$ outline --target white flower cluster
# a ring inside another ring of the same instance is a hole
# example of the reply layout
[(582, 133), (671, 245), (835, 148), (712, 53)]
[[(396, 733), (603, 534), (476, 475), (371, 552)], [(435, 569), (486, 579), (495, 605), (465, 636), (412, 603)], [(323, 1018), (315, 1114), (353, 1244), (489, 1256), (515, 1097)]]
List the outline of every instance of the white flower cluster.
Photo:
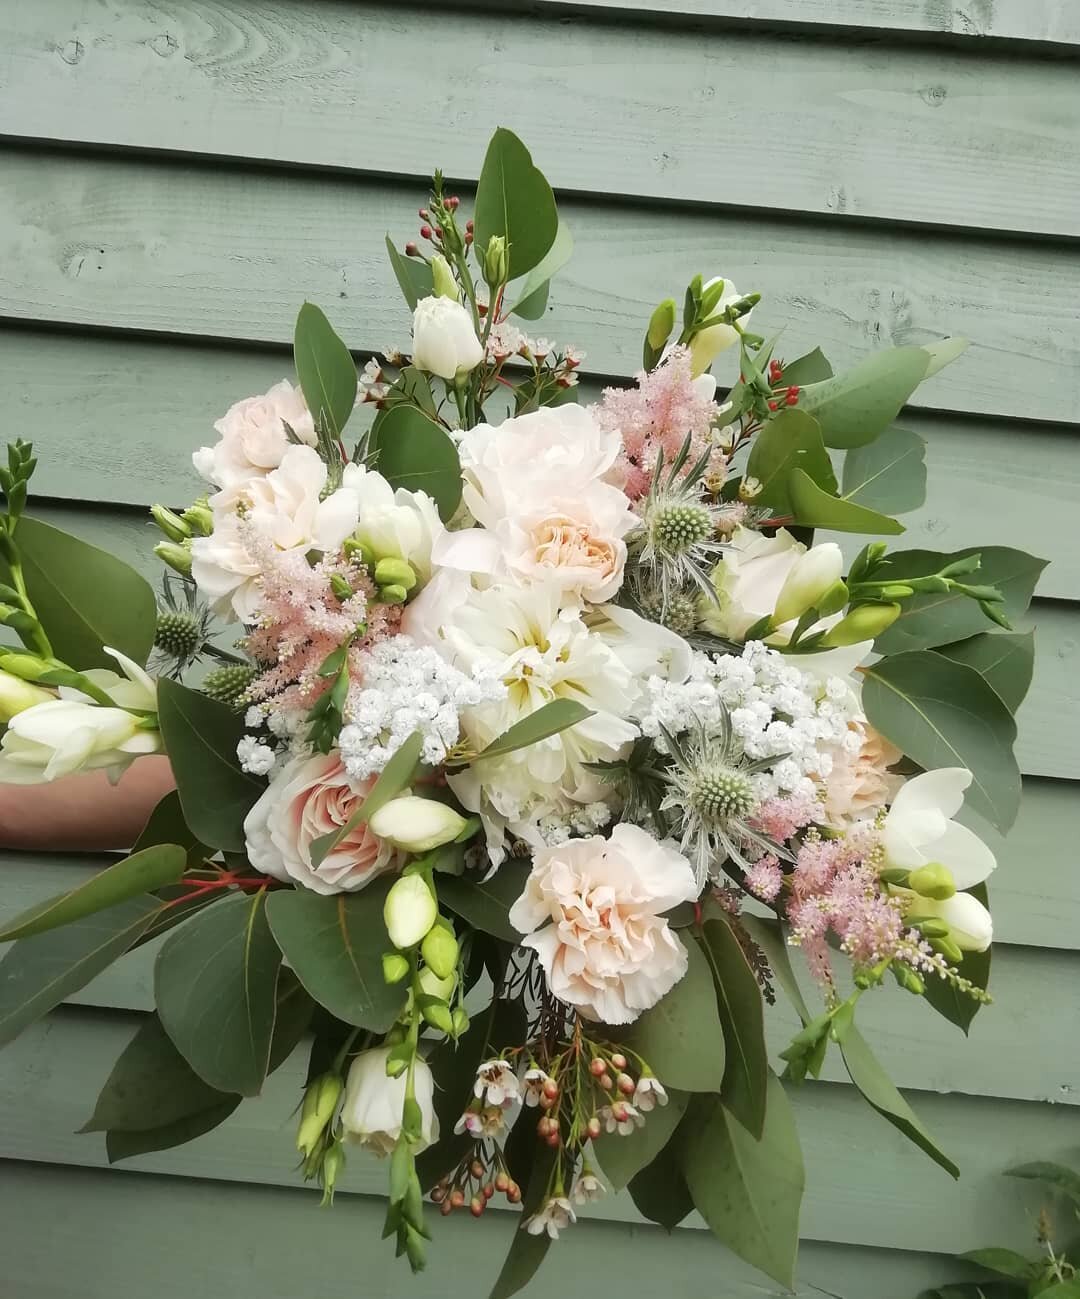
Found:
[(754, 792), (760, 801), (781, 794), (814, 796), (815, 783), (828, 779), (836, 747), (854, 754), (861, 745), (861, 734), (849, 724), (862, 716), (858, 696), (848, 681), (832, 676), (823, 682), (796, 667), (797, 660), (779, 653), (760, 642), (748, 642), (740, 655), (694, 654), (690, 677), (682, 685), (652, 676), (646, 686), (647, 697), (640, 723), (643, 734), (659, 739), (658, 748), (664, 749), (661, 728), (675, 734), (702, 728), (707, 736), (719, 734), (725, 710), (745, 756), (752, 761), (777, 757), (776, 765), (753, 776)]
[(417, 730), (423, 735), (422, 761), (434, 766), (444, 761), (448, 750), (460, 739), (460, 710), (503, 699), (507, 689), (495, 673), (479, 663), (469, 675), (448, 663), (435, 649), (415, 645), (409, 637), (402, 635), (377, 643), (365, 658), (362, 688), (349, 697), (339, 745), (347, 773), (358, 781), (380, 772), (400, 745)]
[(247, 773), (261, 776), (270, 774), (277, 762), (277, 755), (274, 749), (254, 735), (245, 734), (237, 744), (237, 756), (242, 770)]
[(544, 844), (551, 846), (564, 843), (574, 837), (594, 835), (611, 821), (613, 809), (602, 800), (584, 805), (574, 805), (564, 812), (552, 812), (541, 817), (538, 823), (539, 835)]

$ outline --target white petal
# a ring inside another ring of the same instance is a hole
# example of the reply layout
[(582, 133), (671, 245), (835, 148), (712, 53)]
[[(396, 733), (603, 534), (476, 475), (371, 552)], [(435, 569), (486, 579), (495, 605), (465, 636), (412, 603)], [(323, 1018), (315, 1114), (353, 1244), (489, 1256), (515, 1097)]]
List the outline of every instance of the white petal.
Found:
[(132, 660), (121, 652), (109, 647), (104, 647), (104, 651), (117, 661), (130, 682), (140, 688), (144, 693), (145, 703), (130, 706), (152, 709), (156, 707), (156, 688), (154, 680), (138, 665)]
[(921, 898), (917, 907), (921, 915), (933, 915), (945, 921), (950, 926), (950, 936), (962, 950), (982, 952), (989, 947), (993, 937), (992, 916), (984, 905), (969, 893), (960, 892), (945, 901), (934, 902)]
[(892, 810), (904, 814), (931, 809), (939, 811), (947, 818), (952, 818), (962, 806), (964, 792), (971, 783), (972, 773), (965, 768), (953, 767), (927, 771), (907, 781), (893, 800)]
[(439, 566), (471, 573), (492, 574), (498, 570), (500, 555), (498, 543), (493, 533), (479, 528), (471, 528), (453, 532), (445, 532), (436, 541), (432, 549), (432, 562)]
[(968, 828), (954, 821), (948, 821), (943, 836), (925, 846), (924, 852), (928, 860), (940, 862), (948, 868), (954, 879), (957, 889), (964, 890), (984, 881), (997, 866), (995, 855), (987, 845)]

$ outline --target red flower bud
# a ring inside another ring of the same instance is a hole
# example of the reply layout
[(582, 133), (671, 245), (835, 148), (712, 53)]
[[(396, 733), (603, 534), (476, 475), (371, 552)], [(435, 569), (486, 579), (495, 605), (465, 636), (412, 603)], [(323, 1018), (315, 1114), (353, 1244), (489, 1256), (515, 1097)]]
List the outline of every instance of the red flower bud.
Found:
[(770, 400), (767, 404), (770, 411), (774, 412), (778, 410), (778, 402)]
[(599, 1118), (595, 1115), (589, 1119), (586, 1129), (588, 1135), (590, 1139), (594, 1140), (598, 1139), (602, 1131), (602, 1126)]
[(542, 1093), (549, 1098), (553, 1100), (559, 1095), (559, 1088), (557, 1082), (551, 1078), (547, 1078), (542, 1085)]
[(485, 1202), (482, 1196), (475, 1196), (471, 1200), (469, 1206), (471, 1215), (475, 1218), (479, 1218), (483, 1212), (485, 1207)]
[(501, 1171), (497, 1175), (494, 1183), (495, 1189), (501, 1193), (507, 1192), (511, 1184), (510, 1178), (505, 1171)]
[(442, 227), (437, 226), (435, 229), (435, 234), (437, 238), (441, 240), (444, 233)]
[(619, 1070), (625, 1070), (627, 1063), (626, 1057), (622, 1053), (616, 1052), (611, 1057), (611, 1062), (614, 1067)]
[(430, 215), (428, 211), (425, 207), (420, 207), (418, 210), (418, 214), (421, 219), (427, 221)]
[(613, 1078), (606, 1072), (601, 1075), (599, 1081), (599, 1085), (605, 1090), (611, 1090), (614, 1085)]
[(598, 1078), (606, 1072), (606, 1066), (603, 1060), (598, 1057), (592, 1060), (589, 1066), (590, 1072), (593, 1076)]
[(509, 1202), (515, 1204), (520, 1202), (522, 1194), (520, 1187), (516, 1182), (511, 1183), (506, 1193), (506, 1197)]
[(558, 1147), (560, 1143), (560, 1135), (557, 1127), (555, 1130), (549, 1133), (545, 1140), (547, 1145), (552, 1148)]
[(421, 237), (427, 240), (430, 240), (432, 236), (432, 230), (430, 225), (425, 224), (420, 227), (420, 233)]
[(449, 1202), (454, 1208), (459, 1208), (463, 1206), (465, 1202), (465, 1196), (461, 1188), (455, 1188), (451, 1194)]
[(473, 219), (469, 219), (466, 223), (466, 230), (470, 233), (474, 231), (474, 223)]
[(484, 1174), (484, 1165), (478, 1160), (474, 1160), (470, 1166), (470, 1171), (473, 1177), (478, 1180), (482, 1178)]
[(455, 195), (447, 197), (446, 205), (451, 211), (455, 211), (460, 204), (460, 197)]
[(405, 252), (406, 256), (413, 257), (417, 256), (418, 252), (418, 248), (415, 242), (410, 241), (405, 244)]
[(452, 1212), (453, 1206), (451, 1200), (447, 1198), (442, 1201), (440, 1205), (440, 1212), (443, 1216), (447, 1216)]

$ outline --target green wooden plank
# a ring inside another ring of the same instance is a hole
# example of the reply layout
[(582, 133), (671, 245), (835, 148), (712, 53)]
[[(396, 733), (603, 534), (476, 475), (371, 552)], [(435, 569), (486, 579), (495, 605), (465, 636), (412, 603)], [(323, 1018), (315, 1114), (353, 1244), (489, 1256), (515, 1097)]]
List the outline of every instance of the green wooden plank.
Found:
[[(975, 340), (970, 352), (918, 390), (922, 406), (1037, 419), (1072, 421), (1080, 404), (1080, 338), (1073, 305), (1080, 297), (1080, 253), (1044, 244), (984, 239), (968, 244), (927, 232), (725, 215), (717, 211), (607, 206), (566, 200), (562, 212), (576, 239), (576, 256), (553, 292), (554, 313), (544, 330), (585, 348), (594, 373), (630, 373), (639, 363), (642, 328), (656, 302), (680, 289), (694, 270), (725, 272), (740, 288), (763, 291), (767, 304), (754, 319), (769, 329), (785, 328), (780, 347), (789, 356), (818, 342), (837, 366), (849, 365), (875, 345), (922, 342), (959, 332)], [(1, 158), (7, 184), (0, 191), (0, 238), (9, 255), (0, 264), (0, 314), (9, 318), (286, 344), (291, 338), (297, 307), (306, 297), (319, 301), (352, 348), (407, 345), (410, 318), (385, 261), (384, 230), (408, 238), (423, 191), (416, 185), (364, 183), (316, 174), (265, 173), (131, 158), (14, 151)], [(717, 368), (722, 381), (732, 378), (736, 358), (728, 355)]]
[[(1017, 1207), (1023, 1201), (1016, 1182), (999, 1176), (1002, 1169), (1021, 1159), (1056, 1158), (1075, 1138), (1075, 1111), (1070, 1107), (919, 1092), (912, 1099), (928, 1129), (938, 1134), (964, 1172), (956, 1184), (870, 1110), (850, 1085), (807, 1084), (793, 1096), (809, 1177), (801, 1229), (807, 1239), (949, 1254), (992, 1241), (1016, 1247), (1026, 1244), (1030, 1226)], [(101, 1167), (105, 1159), (103, 1137), (76, 1133), (92, 1108), (97, 1089), (138, 1020), (130, 1015), (66, 1008), (28, 1031), (0, 1055), (0, 1158)], [(134, 1171), (165, 1172), (185, 1177), (295, 1185), (294, 1110), (307, 1064), (300, 1050), (268, 1080), (261, 1098), (243, 1105), (224, 1126), (186, 1146), (128, 1161)], [(367, 1193), (380, 1192), (385, 1182), (385, 1166), (358, 1154), (350, 1159), (342, 1187)], [(587, 1216), (620, 1221), (641, 1221), (627, 1197), (617, 1195), (592, 1206)]]
[[(263, 390), (292, 372), (291, 357), (279, 349), (226, 349), (200, 344), (183, 345), (124, 335), (81, 335), (13, 329), (5, 333), (0, 348), (0, 386), (15, 395), (21, 435), (34, 440), (41, 453), (34, 483), (40, 493), (68, 499), (146, 505), (160, 499), (175, 504), (187, 502), (199, 487), (190, 462), (190, 452), (217, 437), (212, 426), (234, 400)], [(1007, 517), (1020, 522), (1024, 547), (1052, 561), (1039, 586), (1043, 596), (1080, 599), (1080, 554), (1064, 524), (1080, 498), (1080, 445), (1072, 433), (1045, 425), (908, 413), (903, 422), (927, 440), (928, 499), (923, 509), (903, 517), (907, 530), (900, 545), (952, 551), (987, 540), (989, 520)], [(589, 380), (582, 385), (582, 401), (597, 400), (601, 385)], [(861, 541), (846, 536), (844, 543), (852, 553)]]
[[(313, 23), (307, 0), (249, 0), (241, 6), (197, 0), (171, 0), (166, 20), (154, 0), (105, 0), (88, 9), (80, 0), (55, 0), (50, 6), (19, 5), (6, 41), (10, 70), (0, 88), (0, 121), (12, 136), (240, 157), (255, 160), (425, 175), (437, 158), (451, 176), (476, 178), (495, 103), (499, 122), (534, 140), (537, 161), (558, 188), (613, 194), (1071, 236), (1080, 235), (1080, 112), (1070, 65), (1028, 58), (1018, 44), (1004, 76), (964, 50), (865, 45), (822, 39), (809, 59), (804, 45), (751, 30), (707, 33), (637, 24), (575, 24), (570, 38), (558, 10), (542, 16), (377, 4), (331, 6)], [(469, 66), (473, 76), (446, 80), (437, 113), (402, 111), (429, 101), (431, 64), (416, 52), (437, 49), (441, 67)], [(376, 138), (394, 141), (387, 158), (371, 147)]]
[[(377, 1199), (342, 1194), (333, 1212), (314, 1212), (311, 1191), (197, 1182), (95, 1170), (0, 1162), (0, 1194), (6, 1207), (5, 1281), (13, 1294), (39, 1299), (101, 1299), (152, 1294), (157, 1299), (215, 1299), (224, 1294), (272, 1299), (354, 1294), (367, 1299), (444, 1299), (451, 1293), (487, 1294), (508, 1247), (514, 1221), (504, 1214), (488, 1214), (477, 1223), (433, 1214), (429, 1269), (413, 1278), (404, 1273), (388, 1245), (379, 1243), (384, 1209)], [(567, 1232), (549, 1253), (538, 1279), (523, 1291), (526, 1298), (552, 1294), (575, 1296), (611, 1288), (611, 1276), (633, 1278), (633, 1294), (670, 1294), (673, 1268), (679, 1272), (675, 1295), (723, 1295), (723, 1299), (763, 1299), (763, 1279), (703, 1232), (681, 1231), (671, 1238), (659, 1228), (588, 1221)], [(842, 1294), (845, 1299), (909, 1299), (926, 1287), (975, 1275), (939, 1255), (867, 1249), (806, 1241), (799, 1252), (799, 1279), (789, 1299), (815, 1299)], [(138, 1226), (117, 1249), (117, 1223)]]

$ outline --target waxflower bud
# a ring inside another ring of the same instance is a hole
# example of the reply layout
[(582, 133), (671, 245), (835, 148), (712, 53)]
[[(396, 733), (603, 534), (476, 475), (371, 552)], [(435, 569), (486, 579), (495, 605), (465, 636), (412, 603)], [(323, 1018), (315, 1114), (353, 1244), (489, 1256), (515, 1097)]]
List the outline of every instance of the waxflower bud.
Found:
[(660, 352), (668, 340), (674, 328), (676, 317), (676, 304), (674, 298), (668, 298), (659, 304), (655, 309), (650, 318), (646, 335), (649, 346), (655, 352)]
[(406, 958), (397, 952), (384, 954), (382, 958), (382, 965), (384, 981), (390, 986), (398, 983), (407, 976), (410, 970), (410, 965)]
[(329, 1073), (316, 1078), (308, 1087), (304, 1096), (297, 1139), (297, 1149), (307, 1157), (311, 1154), (335, 1111), (342, 1089), (342, 1080), (337, 1074)]
[(950, 871), (941, 863), (931, 862), (910, 872), (906, 886), (920, 896), (940, 901), (946, 900), (954, 896), (956, 892), (955, 882)]
[(427, 882), (418, 873), (400, 877), (391, 888), (384, 904), (384, 921), (391, 940), (398, 949), (408, 949), (419, 943), (431, 928), (438, 916), (437, 903)]
[(213, 516), (208, 504), (206, 496), (200, 498), (182, 512), (181, 518), (194, 535), (209, 536), (213, 531)]
[(843, 558), (837, 543), (828, 542), (805, 551), (792, 565), (778, 595), (773, 616), (773, 625), (779, 625), (799, 617), (818, 603), (840, 578), (843, 570)]
[(191, 530), (182, 518), (162, 504), (155, 504), (150, 507), (150, 512), (153, 520), (168, 540), (172, 542), (182, 542), (191, 536)]
[(437, 923), (426, 935), (421, 945), (421, 953), (426, 964), (441, 978), (448, 978), (456, 969), (459, 957), (459, 948), (454, 934), (445, 923)]
[(493, 289), (505, 283), (509, 275), (509, 270), (507, 246), (505, 237), (493, 234), (489, 239), (483, 260), (483, 272), (486, 283)]
[(416, 585), (418, 579), (415, 571), (407, 561), (399, 558), (388, 557), (379, 560), (375, 567), (373, 576), (376, 583), (380, 586), (395, 584), (409, 591)]
[(50, 692), (6, 671), (0, 670), (0, 723), (7, 723), (16, 715), (37, 704), (51, 701), (55, 696)]
[(369, 828), (374, 835), (405, 851), (416, 853), (428, 852), (452, 841), (465, 830), (469, 822), (452, 808), (438, 801), (411, 795), (402, 795), (379, 808), (369, 820)]
[(863, 604), (855, 607), (827, 632), (819, 643), (820, 648), (836, 648), (874, 639), (881, 634), (894, 622), (901, 612), (901, 606), (896, 603), (883, 604)]
[(341, 575), (336, 573), (331, 575), (330, 581), (331, 589), (335, 597), (340, 601), (344, 602), (351, 598), (354, 593), (352, 588), (348, 581)]
[(432, 258), (430, 263), (433, 279), (433, 285), (437, 296), (450, 299), (456, 302), (460, 301), (458, 287), (448, 263), (442, 254), (435, 254)]
[(192, 563), (191, 551), (188, 545), (167, 541), (163, 541), (154, 546), (154, 553), (169, 567), (182, 576), (190, 576)]

